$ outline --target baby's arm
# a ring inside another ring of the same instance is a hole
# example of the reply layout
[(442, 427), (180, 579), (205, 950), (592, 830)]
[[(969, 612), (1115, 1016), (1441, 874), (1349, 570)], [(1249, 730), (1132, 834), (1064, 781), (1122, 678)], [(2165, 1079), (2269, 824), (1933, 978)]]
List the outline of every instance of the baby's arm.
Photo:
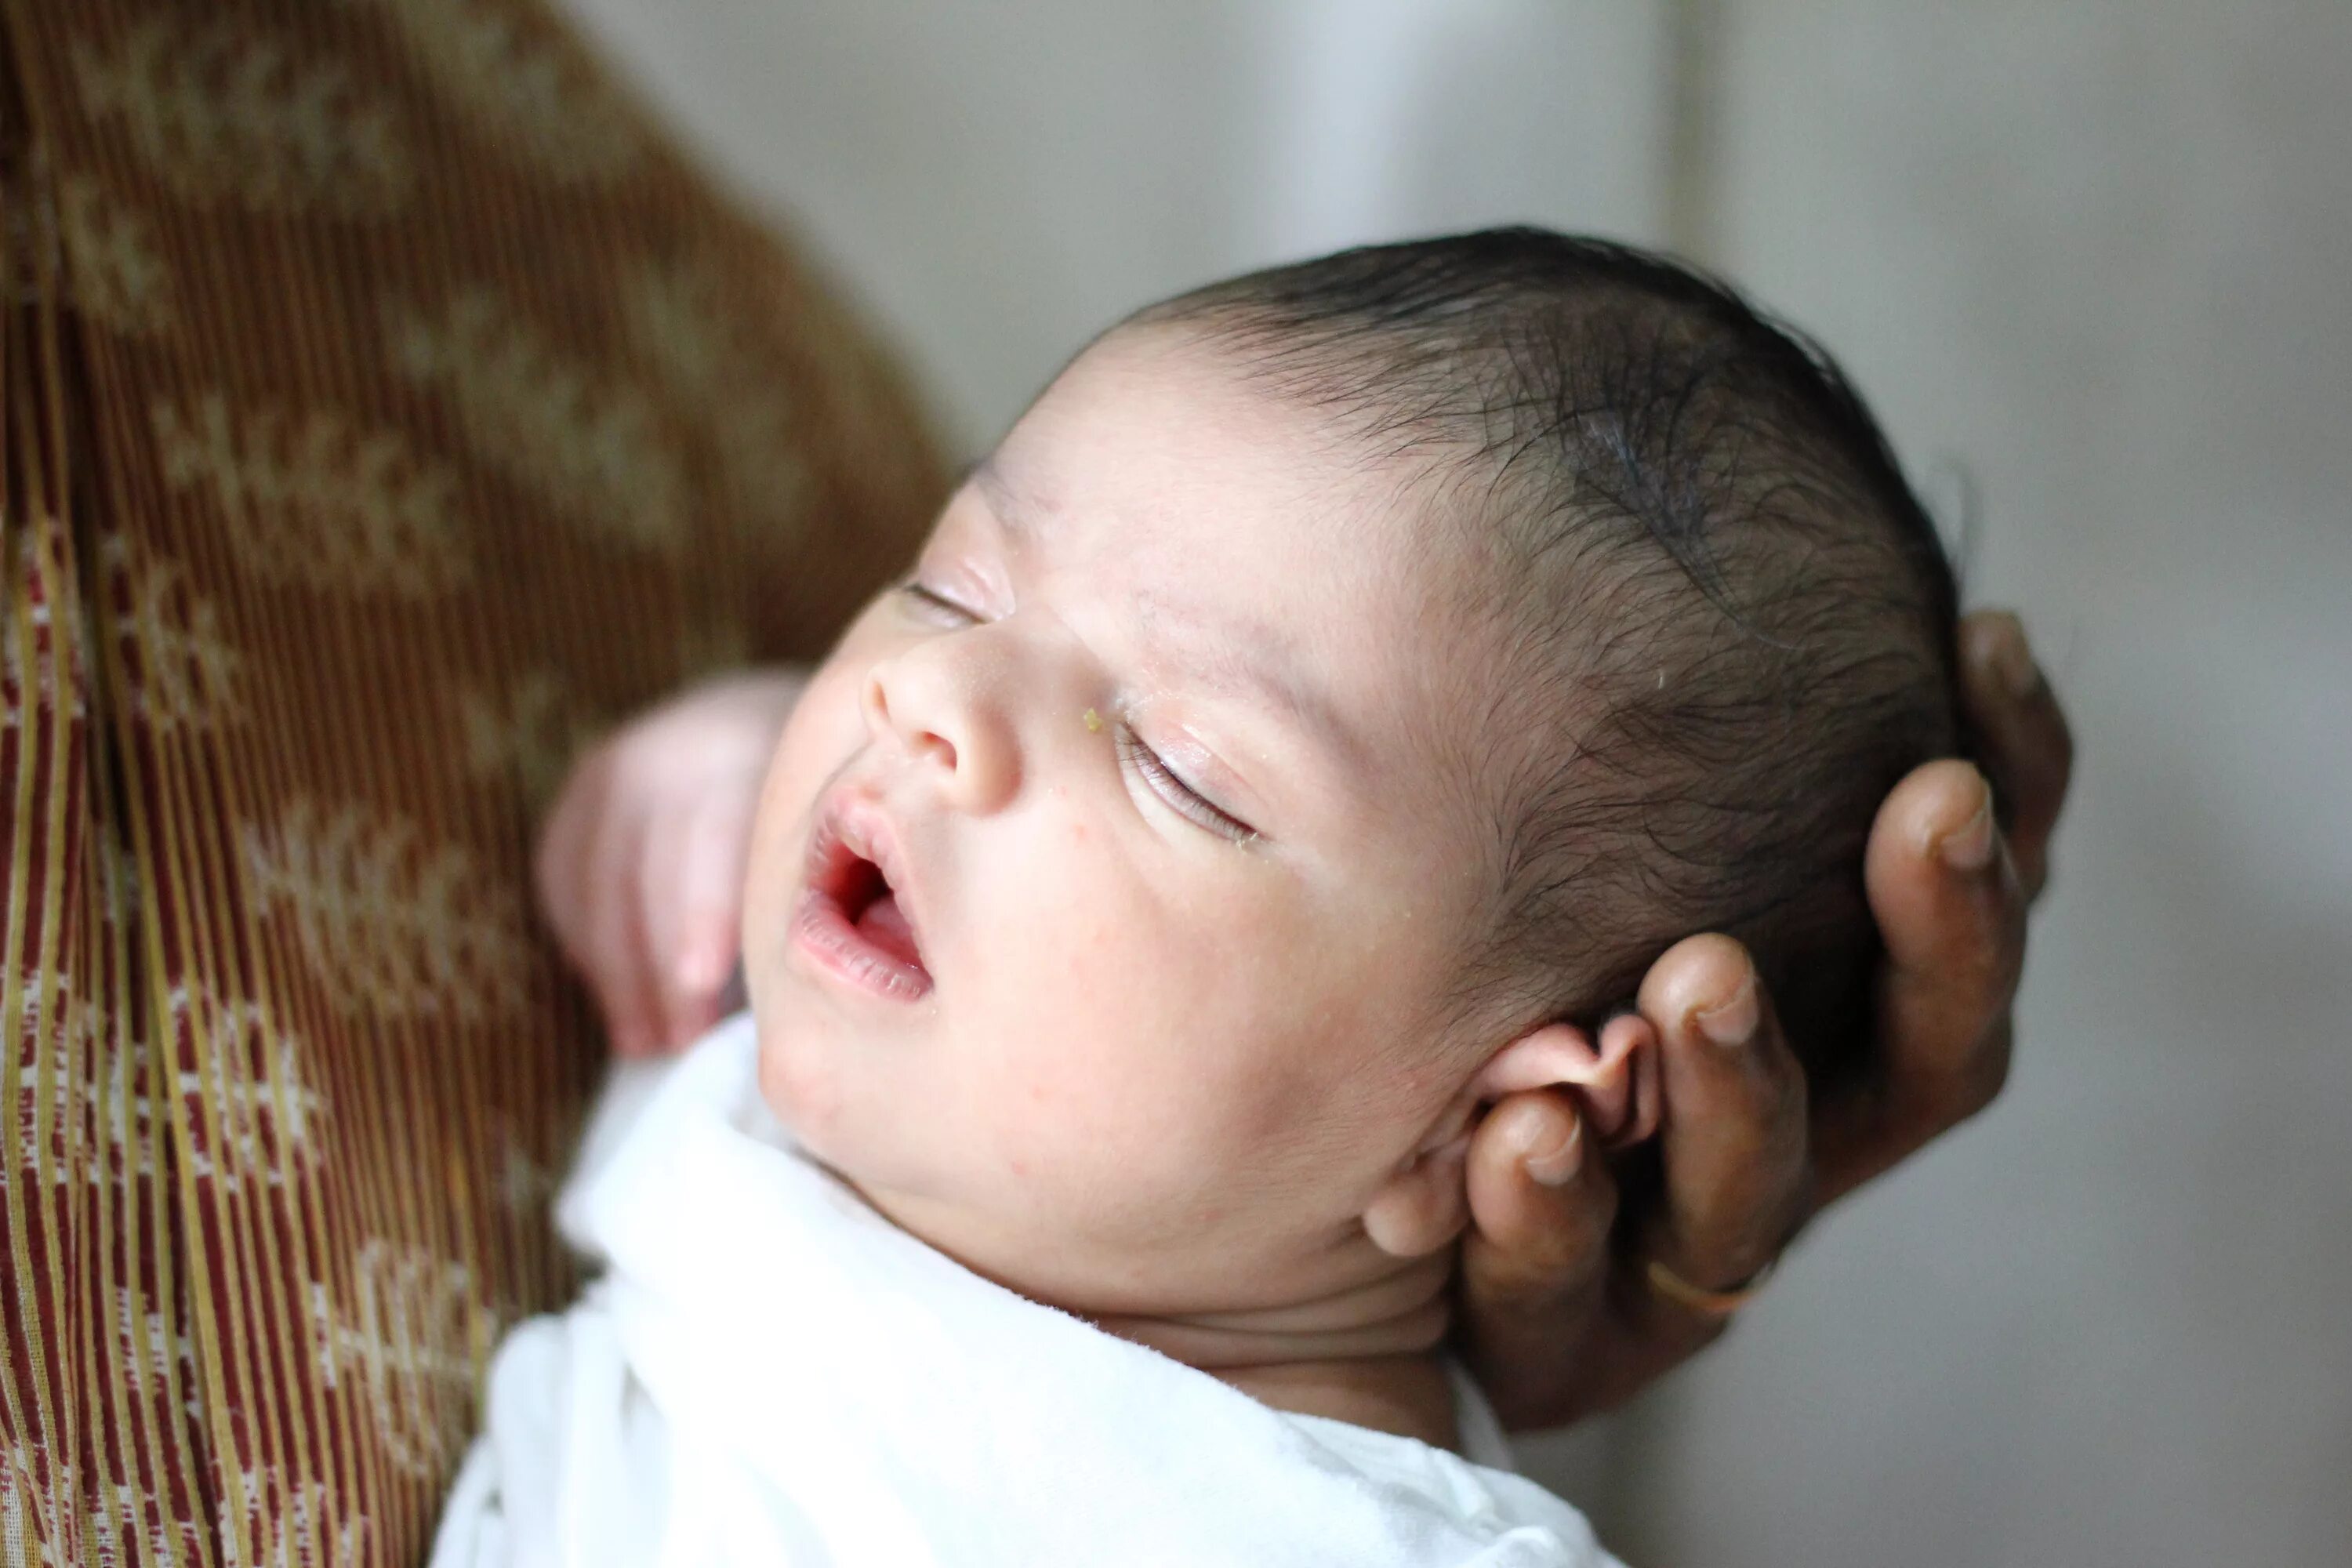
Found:
[(593, 990), (615, 1052), (626, 1058), (684, 1047), (717, 1021), (739, 953), (741, 889), (751, 819), (775, 743), (806, 681), (804, 669), (782, 668), (730, 675), (688, 689), (608, 735), (572, 768), (558, 795), (537, 849), (536, 878), (540, 903), (564, 952)]

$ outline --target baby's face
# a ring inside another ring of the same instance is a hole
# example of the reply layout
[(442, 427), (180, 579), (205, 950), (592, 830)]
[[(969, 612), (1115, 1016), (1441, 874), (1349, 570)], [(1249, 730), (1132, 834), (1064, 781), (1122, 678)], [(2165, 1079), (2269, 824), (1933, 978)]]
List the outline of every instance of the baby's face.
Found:
[(1170, 333), (1123, 331), (1087, 353), (1036, 404), (948, 506), (909, 584), (872, 603), (816, 676), (780, 745), (761, 802), (746, 896), (746, 967), (760, 1031), (763, 1092), (807, 1146), (898, 1223), (988, 1275), (1076, 1310), (1103, 1313), (1234, 1310), (1360, 1284), (1380, 1268), (1358, 1222), (1370, 1196), (1445, 1119), (1476, 1059), (1444, 1037), (1444, 1004), (1486, 883), (1477, 810), (1444, 765), (1470, 733), (1457, 619), (1411, 551), (1393, 479), (1333, 440), (1316, 419), (1245, 385), (1216, 355)]

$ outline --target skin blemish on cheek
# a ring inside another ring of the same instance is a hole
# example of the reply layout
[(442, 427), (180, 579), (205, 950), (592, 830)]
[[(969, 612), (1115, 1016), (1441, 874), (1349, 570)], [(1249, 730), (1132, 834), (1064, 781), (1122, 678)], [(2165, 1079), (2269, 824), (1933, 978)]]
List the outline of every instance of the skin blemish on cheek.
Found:
[(1083, 711), (1082, 720), (1089, 733), (1099, 733), (1103, 727), (1103, 721), (1096, 709), (1089, 707)]

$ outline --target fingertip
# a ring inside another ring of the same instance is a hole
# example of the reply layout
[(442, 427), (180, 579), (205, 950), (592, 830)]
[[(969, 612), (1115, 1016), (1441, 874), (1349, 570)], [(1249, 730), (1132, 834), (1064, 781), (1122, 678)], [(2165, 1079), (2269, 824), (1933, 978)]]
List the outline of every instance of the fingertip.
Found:
[(1564, 1239), (1605, 1230), (1612, 1211), (1604, 1163), (1586, 1159), (1581, 1121), (1563, 1098), (1547, 1089), (1517, 1093), (1496, 1107), (1474, 1133), (1464, 1174), (1475, 1228), (1488, 1242), (1508, 1252), (1549, 1256)]
[(1990, 870), (1997, 852), (1997, 835), (1991, 793), (1988, 786), (1979, 791), (1980, 798), (1976, 809), (1957, 826), (1930, 837), (1927, 850), (1956, 872), (1969, 876), (1981, 876)]
[(1583, 1120), (1561, 1108), (1547, 1107), (1539, 1123), (1534, 1115), (1523, 1116), (1520, 1129), (1513, 1133), (1515, 1146), (1528, 1176), (1541, 1186), (1558, 1188), (1568, 1184), (1578, 1173), (1583, 1163)]
[(1534, 1091), (1513, 1095), (1493, 1109), (1473, 1134), (1469, 1168), (1474, 1177), (1508, 1178), (1524, 1168), (1531, 1158), (1545, 1157), (1572, 1140), (1573, 1114), (1548, 1093)]
[(1865, 850), (1865, 890), (1890, 955), (1898, 966), (1926, 965), (1948, 972), (1959, 955), (1973, 955), (1966, 967), (1972, 975), (2002, 947), (2006, 930), (2022, 917), (2022, 901), (1994, 815), (1991, 786), (1983, 773), (1967, 762), (1947, 758), (1917, 767), (1888, 795)]
[(2021, 623), (2009, 611), (1975, 612), (1963, 622), (1960, 642), (1963, 698), (1983, 760), (2000, 785), (2001, 816), (2017, 868), (2029, 892), (2039, 889), (2046, 877), (2047, 845), (2064, 804), (2073, 773), (2075, 750), (2072, 731), (2053, 688), (2032, 655)]
[(1965, 876), (1980, 876), (1993, 864), (1998, 838), (1992, 787), (1984, 773), (1970, 762), (1946, 757), (1922, 764), (1898, 783), (1882, 805), (1870, 845), (1875, 859), (1895, 851), (1935, 863)]
[(1637, 998), (1638, 1009), (1660, 1040), (1735, 1046), (1753, 1037), (1759, 1020), (1760, 1001), (1753, 964), (1744, 946), (1731, 937), (1710, 931), (1685, 939), (1668, 950), (1646, 973)]
[(683, 1045), (710, 1026), (720, 1014), (722, 999), (736, 960), (739, 943), (732, 921), (706, 917), (694, 922), (677, 952), (665, 964), (662, 976), (662, 1007), (671, 1046)]
[(734, 962), (736, 942), (730, 921), (712, 920), (700, 922), (682, 945), (670, 968), (671, 985), (679, 995), (696, 998), (716, 995), (723, 987)]

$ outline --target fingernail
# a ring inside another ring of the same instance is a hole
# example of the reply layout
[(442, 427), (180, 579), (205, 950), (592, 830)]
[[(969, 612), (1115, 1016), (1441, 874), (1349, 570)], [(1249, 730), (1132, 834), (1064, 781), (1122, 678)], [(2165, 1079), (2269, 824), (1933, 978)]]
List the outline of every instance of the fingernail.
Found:
[(1548, 1125), (1560, 1117), (1531, 1114), (1525, 1119), (1520, 1133), (1524, 1162), (1532, 1180), (1548, 1186), (1562, 1186), (1573, 1177), (1580, 1163), (1582, 1126), (1580, 1120), (1568, 1117), (1565, 1133), (1554, 1133)]
[(2032, 655), (2022, 624), (2015, 616), (2002, 616), (1986, 651), (1987, 660), (2003, 689), (2013, 699), (2021, 700), (2032, 695), (2041, 687), (2042, 679)]
[(1954, 870), (1969, 873), (1980, 872), (1991, 864), (1995, 845), (1995, 828), (1990, 789), (1985, 790), (1979, 808), (1962, 826), (1944, 836), (1934, 847), (1936, 853)]
[(1703, 1035), (1718, 1047), (1730, 1047), (1745, 1045), (1754, 1034), (1759, 1021), (1759, 1005), (1753, 972), (1748, 973), (1730, 995), (1713, 1008), (1697, 1012), (1694, 1018)]

